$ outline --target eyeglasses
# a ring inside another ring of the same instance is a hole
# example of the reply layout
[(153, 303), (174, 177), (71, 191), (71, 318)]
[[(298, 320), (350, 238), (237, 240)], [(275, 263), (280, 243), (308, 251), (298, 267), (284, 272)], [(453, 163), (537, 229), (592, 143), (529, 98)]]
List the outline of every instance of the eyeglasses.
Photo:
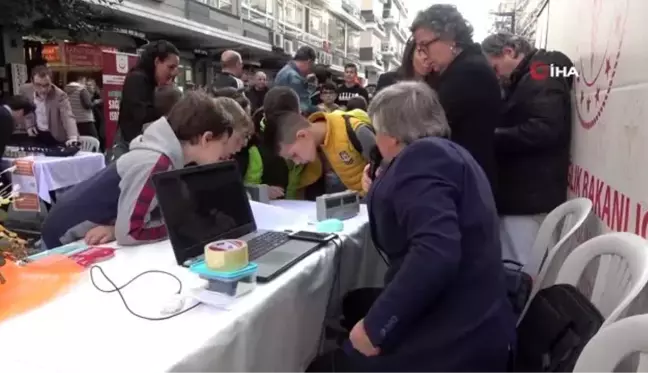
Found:
[(435, 43), (440, 40), (440, 37), (437, 37), (433, 39), (428, 41), (422, 42), (416, 44), (416, 50), (418, 53), (422, 53), (426, 55), (428, 54), (428, 50), (429, 46)]

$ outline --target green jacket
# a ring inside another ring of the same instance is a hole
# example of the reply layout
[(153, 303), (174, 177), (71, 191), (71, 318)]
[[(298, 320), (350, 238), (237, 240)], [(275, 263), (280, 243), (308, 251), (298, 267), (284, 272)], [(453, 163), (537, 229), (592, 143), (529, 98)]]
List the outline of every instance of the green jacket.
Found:
[[(247, 150), (248, 154), (247, 167), (244, 176), (244, 183), (253, 185), (264, 184), (285, 187), (285, 199), (297, 199), (297, 188), (299, 181), (299, 177), (303, 168), (303, 165), (296, 165), (291, 162), (277, 159), (277, 156), (269, 152), (262, 147), (255, 145), (250, 145)], [(265, 123), (262, 119), (261, 126), (261, 130), (265, 128)]]

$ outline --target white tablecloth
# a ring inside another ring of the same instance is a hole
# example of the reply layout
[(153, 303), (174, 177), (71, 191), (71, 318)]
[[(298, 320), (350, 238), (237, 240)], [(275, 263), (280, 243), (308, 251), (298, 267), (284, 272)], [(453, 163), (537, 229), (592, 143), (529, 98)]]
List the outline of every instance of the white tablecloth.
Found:
[[(32, 157), (34, 161), (34, 172), (37, 182), (38, 194), (41, 199), (47, 203), (51, 203), (50, 191), (54, 191), (75, 185), (89, 178), (105, 167), (105, 157), (102, 153), (79, 152), (73, 156), (67, 157), (56, 157), (36, 156)], [(6, 168), (11, 165), (15, 159), (11, 158), (2, 158)]]
[[(43, 307), (0, 324), (0, 351), (2, 371), (11, 372), (42, 370), (47, 372), (128, 371), (303, 371), (316, 351), (335, 273), (335, 245), (329, 245), (306, 258), (268, 284), (259, 285), (253, 292), (238, 300), (231, 311), (224, 311), (202, 305), (187, 313), (165, 321), (145, 321), (129, 314), (116, 294), (99, 293), (86, 278), (71, 291)], [(178, 276), (186, 289), (198, 286), (202, 281), (182, 267), (176, 266), (170, 244), (166, 241), (144, 246), (120, 249), (115, 258), (101, 264), (109, 277), (119, 285), (146, 270), (155, 269), (168, 271)], [(169, 276), (150, 274), (123, 290), (128, 303), (138, 313), (156, 317), (177, 286)], [(348, 261), (341, 271), (342, 291), (354, 286), (356, 273), (345, 266), (359, 266), (364, 251), (372, 253), (373, 249), (366, 249), (366, 210), (361, 215), (345, 222), (344, 242), (341, 248), (343, 262)], [(315, 204), (306, 202), (292, 207), (294, 220), (299, 222), (293, 229), (302, 229)], [(263, 229), (286, 229), (272, 225), (257, 204), (253, 209), (257, 223)], [(110, 287), (103, 281), (99, 281), (100, 287)]]

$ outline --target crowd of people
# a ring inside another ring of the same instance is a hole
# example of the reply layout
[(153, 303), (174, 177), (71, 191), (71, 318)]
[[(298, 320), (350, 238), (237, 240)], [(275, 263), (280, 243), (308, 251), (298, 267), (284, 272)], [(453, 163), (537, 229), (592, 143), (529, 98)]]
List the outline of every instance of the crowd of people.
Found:
[[(416, 15), (401, 68), (381, 75), (373, 98), (358, 82), (356, 65), (345, 65), (345, 82), (337, 87), (324, 72), (315, 70), (316, 53), (303, 46), (276, 76), (270, 89), (265, 73), (257, 73), (253, 83), (246, 91), (240, 78), (244, 62), (235, 50), (222, 53), (222, 69), (209, 89), (181, 93), (172, 84), (178, 72), (179, 52), (169, 41), (154, 41), (145, 47), (138, 64), (126, 77), (121, 103), (118, 136), (110, 163), (100, 172), (63, 195), (51, 209), (42, 228), (43, 243), (50, 248), (83, 238), (90, 246), (116, 240), (121, 245), (133, 245), (162, 239), (167, 236), (150, 178), (153, 173), (195, 165), (235, 160), (246, 183), (270, 185), (271, 198), (312, 199), (321, 194), (350, 189), (359, 193), (367, 204), (373, 243), (390, 265), (383, 288), (354, 290), (344, 298), (343, 310), (348, 339), (340, 349), (315, 359), (309, 371), (506, 371), (515, 341), (516, 316), (507, 298), (502, 258), (527, 264), (535, 235), (544, 216), (566, 200), (571, 124), (571, 80), (563, 78), (532, 80), (529, 66), (536, 61), (569, 66), (570, 60), (561, 53), (534, 49), (525, 39), (506, 33), (492, 34), (480, 44), (473, 42), (473, 29), (454, 6), (435, 4)], [(81, 89), (85, 82), (76, 79), (63, 91), (51, 84), (47, 69), (35, 69), (31, 82), (1, 110), (0, 121), (24, 122), (29, 135), (64, 144), (91, 128), (94, 99)], [(69, 101), (65, 109), (55, 105), (64, 100)]]

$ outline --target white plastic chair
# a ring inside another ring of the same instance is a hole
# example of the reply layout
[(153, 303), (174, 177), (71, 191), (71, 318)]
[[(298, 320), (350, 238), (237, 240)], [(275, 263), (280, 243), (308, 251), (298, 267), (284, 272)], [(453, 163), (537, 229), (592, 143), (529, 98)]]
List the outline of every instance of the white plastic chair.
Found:
[[(567, 258), (561, 267), (556, 280), (556, 284), (570, 284), (577, 287), (586, 294), (605, 318), (602, 328), (623, 317), (628, 308), (648, 282), (648, 241), (641, 237), (631, 233), (623, 232), (621, 233), (610, 233), (595, 237), (577, 247)], [(583, 287), (589, 284), (590, 279), (584, 275), (587, 269), (587, 275), (591, 274), (590, 269), (596, 269), (591, 289), (583, 291)], [(598, 268), (591, 267), (595, 262), (598, 258)]]
[(563, 261), (576, 246), (572, 241), (576, 234), (586, 221), (592, 209), (592, 201), (586, 198), (576, 198), (563, 203), (548, 214), (541, 225), (532, 249), (532, 256), (530, 262), (525, 265), (524, 271), (534, 277), (534, 284), (530, 299), (540, 290), (554, 284), (555, 279)]
[(79, 141), (81, 145), (81, 149), (82, 151), (91, 152), (99, 152), (100, 147), (100, 143), (99, 140), (91, 136), (79, 136)]
[(648, 315), (634, 316), (618, 321), (599, 331), (588, 343), (579, 357), (573, 372), (614, 372), (619, 364), (631, 355), (635, 353), (639, 353), (639, 363), (636, 372), (648, 372), (648, 359), (645, 357), (648, 352)]

